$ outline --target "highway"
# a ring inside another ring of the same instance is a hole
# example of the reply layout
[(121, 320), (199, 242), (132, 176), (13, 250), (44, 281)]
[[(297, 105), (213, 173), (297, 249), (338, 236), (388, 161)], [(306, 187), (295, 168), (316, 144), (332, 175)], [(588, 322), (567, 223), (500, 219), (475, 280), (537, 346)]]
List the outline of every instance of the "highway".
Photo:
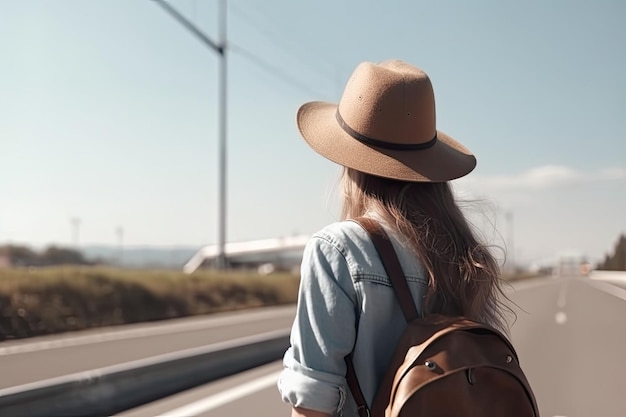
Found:
[[(520, 357), (520, 361), (534, 389), (543, 417), (623, 417), (626, 413), (626, 398), (622, 392), (626, 384), (626, 361), (623, 354), (626, 343), (626, 289), (613, 284), (585, 279), (543, 279), (516, 283), (509, 293), (518, 317), (512, 326), (511, 337)], [(102, 332), (91, 331), (78, 334), (43, 338), (31, 341), (4, 343), (0, 344), (1, 383), (4, 387), (149, 356), (289, 327), (294, 313), (294, 306), (287, 306), (150, 324), (127, 326)], [(281, 402), (276, 389), (276, 379), (281, 367), (280, 360), (272, 363), (117, 414), (122, 417), (142, 417), (237, 416), (241, 415), (272, 416), (289, 415), (289, 406)]]
[(137, 324), (44, 337), (0, 343), (0, 389), (45, 379), (131, 361), (157, 355), (263, 333), (272, 330), (290, 327), (295, 310), (293, 306), (276, 307), (217, 314), (208, 316), (187, 318), (142, 324)]
[(289, 416), (291, 408), (288, 404), (282, 402), (276, 387), (277, 375), (282, 367), (281, 361), (273, 363), (230, 377), (186, 391), (180, 394), (118, 414), (115, 417), (189, 417), (193, 416), (202, 417), (235, 416), (255, 415), (259, 417), (282, 416)]
[(626, 417), (626, 397), (623, 392), (626, 385), (626, 290), (618, 285), (584, 279), (548, 279), (529, 283), (519, 283), (511, 299), (525, 312), (517, 310), (518, 320), (512, 327), (512, 339), (520, 357), (520, 362), (535, 392), (542, 416), (591, 417)]

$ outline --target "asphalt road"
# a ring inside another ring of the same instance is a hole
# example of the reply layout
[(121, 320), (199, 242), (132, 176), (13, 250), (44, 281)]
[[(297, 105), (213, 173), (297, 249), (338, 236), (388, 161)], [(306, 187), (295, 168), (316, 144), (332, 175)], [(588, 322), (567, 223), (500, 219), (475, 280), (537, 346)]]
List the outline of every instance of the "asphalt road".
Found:
[[(521, 364), (534, 389), (542, 417), (626, 417), (626, 361), (623, 356), (626, 349), (626, 289), (606, 283), (577, 279), (545, 279), (520, 283), (509, 293), (517, 318), (511, 329), (511, 337), (519, 355)], [(122, 413), (118, 417), (187, 417), (192, 416), (207, 417), (253, 415), (260, 417), (288, 416), (290, 408), (280, 400), (276, 387), (277, 372), (281, 369), (280, 361), (219, 381)]]
[[(509, 296), (516, 305), (517, 320), (512, 326), (511, 337), (520, 357), (521, 364), (534, 389), (543, 417), (626, 417), (626, 359), (626, 289), (613, 284), (589, 280), (546, 278), (517, 284)], [(287, 327), (291, 324), (294, 311), (292, 307), (224, 315), (203, 319), (138, 326), (125, 333), (116, 330), (100, 334), (101, 342), (94, 335), (68, 336), (64, 343), (54, 338), (25, 343), (0, 344), (0, 378), (7, 386), (20, 377), (25, 381), (97, 367), (175, 350)], [(205, 385), (120, 414), (121, 417), (167, 417), (255, 415), (259, 417), (289, 415), (289, 406), (281, 402), (276, 389), (276, 379), (281, 366), (279, 361)]]
[(520, 284), (512, 296), (513, 301), (527, 313), (518, 310), (518, 319), (512, 328), (512, 339), (520, 357), (520, 362), (534, 390), (542, 416), (593, 417), (622, 417), (626, 415), (626, 289), (608, 283), (579, 279), (548, 279), (531, 283)]
[(0, 343), (0, 389), (73, 373), (131, 361), (157, 355), (263, 333), (268, 331), (290, 327), (295, 313), (294, 305), (274, 308), (262, 308), (214, 315), (108, 328), (62, 335), (41, 337), (27, 340)]

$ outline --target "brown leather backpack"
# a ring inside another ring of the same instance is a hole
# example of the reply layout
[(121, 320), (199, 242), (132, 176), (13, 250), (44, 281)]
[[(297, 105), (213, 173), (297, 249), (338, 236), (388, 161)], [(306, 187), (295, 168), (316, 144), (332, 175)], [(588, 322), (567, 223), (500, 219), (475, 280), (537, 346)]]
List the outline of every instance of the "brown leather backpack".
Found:
[(347, 380), (358, 407), (360, 417), (497, 417), (539, 417), (536, 401), (530, 386), (519, 364), (515, 350), (509, 341), (502, 333), (490, 326), (459, 317), (448, 317), (433, 315), (426, 318), (419, 318), (398, 259), (387, 235), (377, 222), (366, 218), (354, 219), (367, 231), (379, 254), (408, 324), (397, 346), (391, 363), (378, 390), (370, 411), (360, 389), (352, 363), (352, 354), (345, 359), (348, 366)]

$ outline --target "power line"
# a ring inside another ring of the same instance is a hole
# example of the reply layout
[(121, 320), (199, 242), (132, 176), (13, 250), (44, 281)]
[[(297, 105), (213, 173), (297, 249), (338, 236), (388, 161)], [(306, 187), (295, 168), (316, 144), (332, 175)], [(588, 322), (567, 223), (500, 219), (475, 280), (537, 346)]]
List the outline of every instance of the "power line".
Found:
[[(199, 40), (222, 56), (223, 56), (227, 47), (234, 52), (238, 52), (243, 56), (252, 62), (288, 84), (308, 94), (312, 94), (316, 96), (325, 96), (325, 94), (321, 95), (316, 91), (310, 88), (285, 72), (278, 67), (270, 63), (244, 48), (235, 44), (231, 41), (226, 41), (226, 34), (221, 32), (220, 36), (223, 40), (219, 45), (207, 36), (181, 14), (166, 2), (162, 0), (152, 0), (157, 4), (188, 30), (196, 36)], [(240, 14), (245, 15), (238, 7), (233, 7), (232, 2), (228, 4), (232, 10), (237, 10)], [(259, 30), (269, 33), (261, 27), (256, 25)], [(225, 25), (221, 25), (222, 32), (224, 32)], [(225, 20), (225, 15), (222, 19)]]
[[(299, 39), (296, 46), (300, 48), (305, 45), (308, 51), (312, 50), (317, 54), (323, 56), (326, 51), (320, 49), (318, 44), (310, 39), (305, 37), (301, 27), (296, 27), (285, 25), (285, 20), (277, 20), (267, 13), (266, 14), (267, 8), (262, 8), (260, 9), (252, 7), (259, 14), (264, 15), (260, 18), (264, 23), (269, 22), (273, 28), (281, 28), (286, 33), (297, 33)], [(332, 62), (328, 59), (321, 59), (335, 69), (337, 65), (336, 62)], [(263, 4), (258, 2), (250, 2), (249, 6)], [(296, 41), (295, 37), (289, 37), (290, 40)]]
[(206, 45), (208, 46), (221, 55), (223, 55), (223, 45), (219, 45), (210, 39), (193, 24), (188, 20), (180, 13), (166, 2), (162, 0), (152, 0), (162, 8), (170, 15)]
[[(262, 24), (248, 13), (232, 3), (229, 6), (234, 13), (248, 22), (253, 26), (277, 47), (278, 47), (291, 56), (297, 55), (301, 60), (305, 60), (317, 66), (321, 63), (325, 63), (329, 66), (324, 69), (324, 73), (328, 71), (328, 68), (332, 67), (332, 71), (336, 73), (332, 76), (336, 76), (337, 65), (329, 60), (319, 57), (319, 52), (316, 59), (310, 54), (305, 54), (299, 53), (303, 46), (301, 42), (297, 42), (296, 48), (288, 48), (283, 44), (282, 46), (278, 40), (279, 38), (281, 41), (288, 40), (296, 42), (292, 36), (286, 36), (275, 31), (269, 30), (267, 24)], [(312, 51), (311, 47), (307, 46), (307, 51)], [(272, 24), (271, 27), (276, 28), (277, 24)], [(267, 18), (260, 18), (266, 22)], [(294, 32), (289, 30), (290, 34)], [(332, 75), (328, 73), (325, 75)]]
[(317, 96), (323, 96), (323, 95), (300, 82), (278, 67), (266, 61), (242, 47), (230, 42), (228, 46), (233, 53), (238, 53), (258, 66), (277, 78), (304, 92)]

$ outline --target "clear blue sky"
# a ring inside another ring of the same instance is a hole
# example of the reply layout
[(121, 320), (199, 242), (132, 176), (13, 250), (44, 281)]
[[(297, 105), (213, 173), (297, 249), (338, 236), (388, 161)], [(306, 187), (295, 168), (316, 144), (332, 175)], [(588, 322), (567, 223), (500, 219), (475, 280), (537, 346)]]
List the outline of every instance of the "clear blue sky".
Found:
[[(473, 207), (475, 221), (490, 242), (500, 246), (512, 242), (516, 260), (535, 261), (563, 251), (580, 251), (595, 260), (612, 250), (619, 235), (626, 230), (626, 1), (470, 1), (230, 0), (228, 7), (229, 70), (228, 137), (228, 241), (312, 233), (338, 217), (334, 188), (339, 169), (310, 150), (298, 136), (294, 120), (297, 107), (308, 100), (338, 101), (347, 78), (359, 62), (399, 58), (423, 68), (432, 78), (437, 100), (438, 127), (464, 143), (478, 156), (478, 167), (469, 177), (454, 183), (462, 197), (480, 200)], [(72, 244), (71, 217), (81, 218), (80, 243), (116, 244), (116, 228), (123, 227), (125, 245), (194, 246), (217, 242), (218, 57), (150, 0), (0, 0), (0, 242), (34, 245)], [(217, 0), (169, 0), (171, 4), (215, 40), (218, 33)], [(506, 223), (505, 212), (512, 213), (513, 223)]]

